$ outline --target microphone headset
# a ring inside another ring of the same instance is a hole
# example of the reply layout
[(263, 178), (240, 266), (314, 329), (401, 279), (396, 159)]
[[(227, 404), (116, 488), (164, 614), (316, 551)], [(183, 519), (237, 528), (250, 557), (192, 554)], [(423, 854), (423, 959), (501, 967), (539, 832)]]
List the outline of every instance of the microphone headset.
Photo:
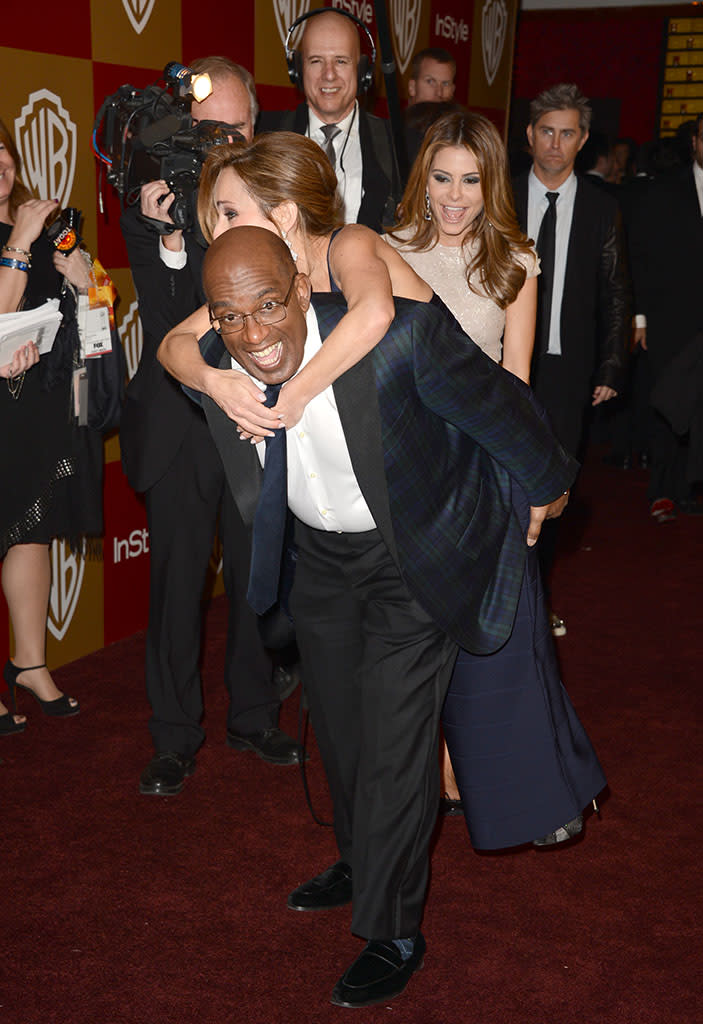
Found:
[(296, 28), (302, 23), (310, 18), (323, 13), (333, 13), (341, 15), (354, 22), (365, 34), (371, 50), (370, 56), (363, 53), (360, 57), (357, 70), (357, 93), (364, 93), (370, 88), (373, 82), (376, 57), (376, 49), (373, 38), (365, 24), (357, 16), (340, 9), (327, 7), (310, 11), (299, 16), (289, 27), (285, 44), (285, 51), (289, 77), (292, 84), (302, 89), (302, 59), (298, 50), (290, 48), (291, 38)]

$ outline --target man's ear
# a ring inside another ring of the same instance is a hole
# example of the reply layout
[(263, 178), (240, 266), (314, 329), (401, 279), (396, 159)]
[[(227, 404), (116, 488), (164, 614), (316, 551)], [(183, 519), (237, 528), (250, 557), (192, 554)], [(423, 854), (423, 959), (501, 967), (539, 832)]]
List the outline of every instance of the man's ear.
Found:
[(297, 224), (298, 218), (298, 208), (297, 204), (291, 201), (284, 201), (272, 209), (270, 216), (280, 233), (289, 232)]
[(309, 277), (306, 274), (298, 273), (294, 285), (300, 308), (303, 313), (307, 312), (310, 305), (310, 301), (312, 289)]
[(589, 137), (590, 132), (587, 130), (584, 134), (581, 140), (578, 151), (580, 151)]
[(531, 123), (526, 126), (526, 134), (528, 142), (530, 149), (533, 149), (533, 140), (534, 138), (533, 127)]
[(411, 100), (415, 98), (416, 94), (416, 81), (412, 78), (408, 80), (408, 95)]

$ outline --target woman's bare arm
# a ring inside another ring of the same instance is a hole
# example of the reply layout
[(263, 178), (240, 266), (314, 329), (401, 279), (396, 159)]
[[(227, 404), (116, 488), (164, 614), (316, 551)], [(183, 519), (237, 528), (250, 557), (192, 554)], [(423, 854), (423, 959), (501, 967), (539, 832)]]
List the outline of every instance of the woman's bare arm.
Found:
[(398, 254), (370, 229), (360, 225), (347, 225), (332, 241), (329, 254), (330, 269), (347, 302), (347, 312), (329, 335), (320, 351), (282, 390), (275, 408), (282, 416), (287, 427), (291, 427), (299, 420), (305, 405), (369, 352), (386, 333), (395, 315), (393, 294), (429, 302), (433, 292), (412, 270)]
[(525, 281), (516, 299), (507, 307), (503, 346), (502, 366), (529, 385), (530, 369), (534, 344), (537, 301), (537, 277), (529, 277)]

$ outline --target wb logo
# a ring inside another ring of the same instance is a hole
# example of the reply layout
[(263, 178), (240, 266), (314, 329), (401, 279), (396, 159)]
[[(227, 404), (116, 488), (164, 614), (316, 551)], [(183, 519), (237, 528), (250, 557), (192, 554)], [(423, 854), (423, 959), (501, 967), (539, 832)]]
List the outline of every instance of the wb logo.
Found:
[(46, 89), (32, 93), (15, 122), (15, 135), (19, 152), (23, 162), (25, 181), (41, 199), (58, 198), (61, 207), (68, 205), (74, 179), (76, 159), (76, 127), (58, 96)]
[(135, 300), (130, 306), (119, 328), (119, 335), (124, 349), (127, 365), (129, 381), (131, 380), (136, 372), (142, 352), (143, 344), (143, 334), (141, 322), (138, 315), (138, 305)]
[(391, 0), (391, 17), (396, 45), (396, 51), (401, 73), (405, 73), (415, 48), (421, 13), (422, 3), (418, 0)]
[(154, 7), (155, 0), (122, 0), (123, 6), (134, 31), (140, 35), (148, 22)]
[(48, 629), (59, 643), (64, 637), (71, 623), (79, 598), (85, 570), (85, 559), (84, 552), (74, 554), (63, 541), (55, 539), (50, 548), (52, 582), (50, 594)]
[[(284, 45), (286, 41), (288, 28), (297, 18), (303, 14), (308, 12), (310, 5), (310, 0), (273, 0), (274, 13), (277, 26), (281, 40)], [(297, 45), (296, 39), (299, 38), (300, 29), (299, 27), (293, 37), (292, 46)]]

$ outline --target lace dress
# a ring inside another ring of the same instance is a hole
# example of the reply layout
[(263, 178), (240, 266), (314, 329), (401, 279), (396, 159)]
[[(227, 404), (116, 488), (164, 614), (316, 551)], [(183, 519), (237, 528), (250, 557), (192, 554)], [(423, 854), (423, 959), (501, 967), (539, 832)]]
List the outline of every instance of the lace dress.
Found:
[[(505, 325), (505, 311), (483, 292), (479, 294), (468, 288), (466, 277), (466, 259), (471, 259), (473, 255), (470, 245), (453, 247), (438, 245), (428, 251), (414, 252), (404, 248), (402, 242), (390, 236), (383, 236), (385, 241), (398, 250), (406, 261), (432, 288), (456, 317), (464, 330), (480, 348), (496, 362), (500, 362), (502, 351), (502, 337)], [(527, 277), (535, 277), (539, 272), (537, 255), (533, 253), (517, 253), (517, 258), (527, 268)], [(407, 233), (400, 233), (400, 238), (407, 237)]]
[[(0, 380), (0, 560), (10, 546), (20, 543), (50, 543), (55, 536), (67, 538), (75, 548), (82, 534), (99, 534), (102, 529), (102, 444), (100, 438), (89, 437), (94, 432), (72, 426), (70, 372), (55, 377), (52, 387), (47, 388), (42, 364), (48, 357), (42, 356), (40, 362), (26, 373), (21, 390), (13, 399), (4, 377)], [(46, 298), (59, 296), (62, 280), (52, 264), (53, 247), (43, 233), (32, 246), (32, 264), (24, 297), (23, 308), (33, 308), (42, 305)], [(5, 244), (12, 230), (10, 225), (0, 222), (0, 245)]]

